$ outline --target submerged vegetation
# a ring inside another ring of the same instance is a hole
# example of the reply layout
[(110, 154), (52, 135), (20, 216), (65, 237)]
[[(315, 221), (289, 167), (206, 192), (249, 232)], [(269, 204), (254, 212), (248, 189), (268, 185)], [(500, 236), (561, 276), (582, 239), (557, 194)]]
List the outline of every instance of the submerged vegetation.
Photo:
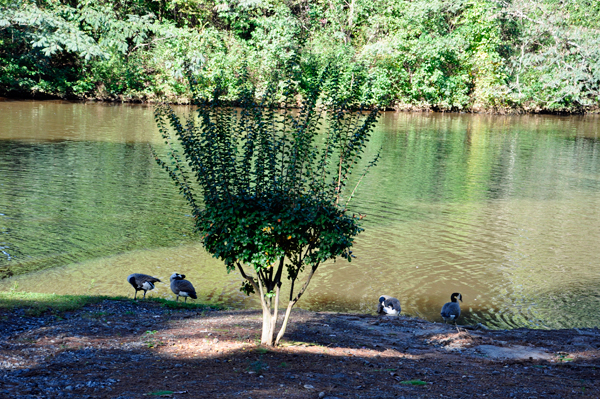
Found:
[[(351, 80), (360, 75), (366, 91), (371, 91), (371, 105), (388, 108), (480, 111), (581, 112), (596, 110), (600, 101), (600, 2), (593, 0), (410, 0), (163, 0), (159, 1), (75, 0), (0, 0), (0, 95), (136, 101), (166, 100), (185, 104), (193, 97), (185, 76), (202, 73), (205, 78), (200, 89), (210, 94), (219, 76), (224, 79), (232, 99), (238, 95), (236, 68), (244, 62), (257, 86), (265, 85), (271, 73), (280, 63), (298, 57), (303, 76), (316, 77), (326, 65), (333, 64), (346, 71), (346, 79)], [(296, 92), (303, 95), (302, 81), (297, 81)]]

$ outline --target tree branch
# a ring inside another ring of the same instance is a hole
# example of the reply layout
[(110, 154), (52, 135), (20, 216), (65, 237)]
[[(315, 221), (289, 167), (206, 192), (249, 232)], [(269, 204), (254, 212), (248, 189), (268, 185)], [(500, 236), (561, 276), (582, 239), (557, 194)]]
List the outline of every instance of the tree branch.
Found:
[(300, 298), (303, 294), (307, 288), (313, 276), (321, 262), (317, 262), (316, 264), (312, 266), (308, 276), (304, 284), (296, 296), (291, 302), (294, 304), (297, 303)]
[(236, 266), (237, 266), (239, 271), (243, 278), (244, 278), (251, 283), (251, 284), (254, 288), (257, 293), (258, 291), (259, 293), (260, 289), (257, 283), (253, 277), (246, 275), (246, 274), (241, 265), (239, 262), (236, 262)]

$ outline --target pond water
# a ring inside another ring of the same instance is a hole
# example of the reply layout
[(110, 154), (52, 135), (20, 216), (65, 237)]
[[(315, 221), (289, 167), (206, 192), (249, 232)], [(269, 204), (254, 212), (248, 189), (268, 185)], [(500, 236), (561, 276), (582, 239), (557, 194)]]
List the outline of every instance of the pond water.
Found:
[[(360, 185), (352, 208), (367, 214), (353, 252), (358, 256), (350, 263), (340, 260), (322, 266), (299, 304), (302, 308), (333, 311), (374, 312), (379, 294), (398, 296), (405, 313), (439, 321), (439, 310), (453, 292), (463, 293), (463, 323), (481, 322), (496, 328), (518, 327), (557, 328), (597, 326), (600, 315), (600, 124), (599, 116), (504, 116), (422, 113), (385, 113), (376, 128), (366, 160), (382, 147), (382, 160)], [(153, 120), (152, 106), (46, 101), (0, 101), (0, 290), (86, 294), (134, 294), (125, 277), (133, 271), (155, 275), (165, 281), (148, 295), (172, 298), (167, 279), (175, 271), (186, 274), (195, 285), (201, 299), (237, 307), (256, 307), (257, 301), (238, 292), (241, 278), (237, 273), (227, 274), (223, 265), (205, 252), (193, 234), (189, 210), (175, 187), (153, 160), (148, 145), (163, 146)]]

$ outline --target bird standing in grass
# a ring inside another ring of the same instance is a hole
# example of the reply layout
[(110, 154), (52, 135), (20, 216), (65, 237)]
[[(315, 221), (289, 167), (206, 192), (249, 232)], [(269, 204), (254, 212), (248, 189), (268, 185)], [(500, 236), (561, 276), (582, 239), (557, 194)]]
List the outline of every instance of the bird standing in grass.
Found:
[(460, 317), (461, 312), (460, 306), (458, 300), (462, 301), (462, 295), (459, 293), (453, 293), (451, 296), (451, 302), (445, 303), (441, 310), (441, 316), (444, 320), (446, 322), (450, 321), (456, 324), (456, 320)]
[(146, 292), (155, 288), (154, 283), (162, 281), (159, 279), (149, 275), (137, 273), (133, 273), (127, 277), (127, 281), (132, 285), (135, 290), (134, 300), (137, 299), (137, 291), (144, 290), (144, 297), (145, 299)]
[(401, 310), (401, 306), (400, 301), (396, 298), (386, 295), (381, 295), (379, 299), (378, 307), (377, 312), (381, 314), (393, 315), (396, 316), (400, 315)]
[(184, 280), (186, 276), (178, 273), (173, 273), (170, 278), (171, 284), (171, 289), (176, 296), (177, 296), (176, 301), (178, 301), (179, 296), (185, 297), (185, 302), (187, 302), (187, 297), (191, 297), (193, 299), (197, 299), (196, 292), (191, 282)]

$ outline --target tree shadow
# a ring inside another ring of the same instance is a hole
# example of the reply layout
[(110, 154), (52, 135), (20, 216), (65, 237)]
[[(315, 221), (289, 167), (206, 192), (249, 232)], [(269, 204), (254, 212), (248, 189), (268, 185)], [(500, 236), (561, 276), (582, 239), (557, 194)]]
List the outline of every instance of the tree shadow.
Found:
[[(166, 310), (157, 306), (115, 301), (116, 305), (90, 306), (59, 320), (52, 316), (38, 318), (20, 317), (10, 321), (26, 327), (0, 339), (0, 367), (7, 371), (0, 378), (0, 396), (82, 398), (141, 398), (154, 392), (179, 397), (207, 398), (236, 395), (246, 398), (317, 398), (322, 391), (324, 397), (405, 398), (424, 397), (474, 397), (486, 392), (502, 397), (543, 394), (569, 397), (573, 388), (598, 393), (600, 385), (596, 369), (575, 365), (570, 356), (579, 356), (577, 363), (592, 363), (600, 370), (596, 352), (564, 353), (562, 365), (546, 361), (511, 361), (497, 362), (437, 347), (430, 337), (452, 337), (459, 333), (451, 327), (406, 317), (393, 318), (296, 310), (282, 346), (276, 348), (260, 347), (261, 311)], [(547, 378), (560, 372), (560, 378)]]

